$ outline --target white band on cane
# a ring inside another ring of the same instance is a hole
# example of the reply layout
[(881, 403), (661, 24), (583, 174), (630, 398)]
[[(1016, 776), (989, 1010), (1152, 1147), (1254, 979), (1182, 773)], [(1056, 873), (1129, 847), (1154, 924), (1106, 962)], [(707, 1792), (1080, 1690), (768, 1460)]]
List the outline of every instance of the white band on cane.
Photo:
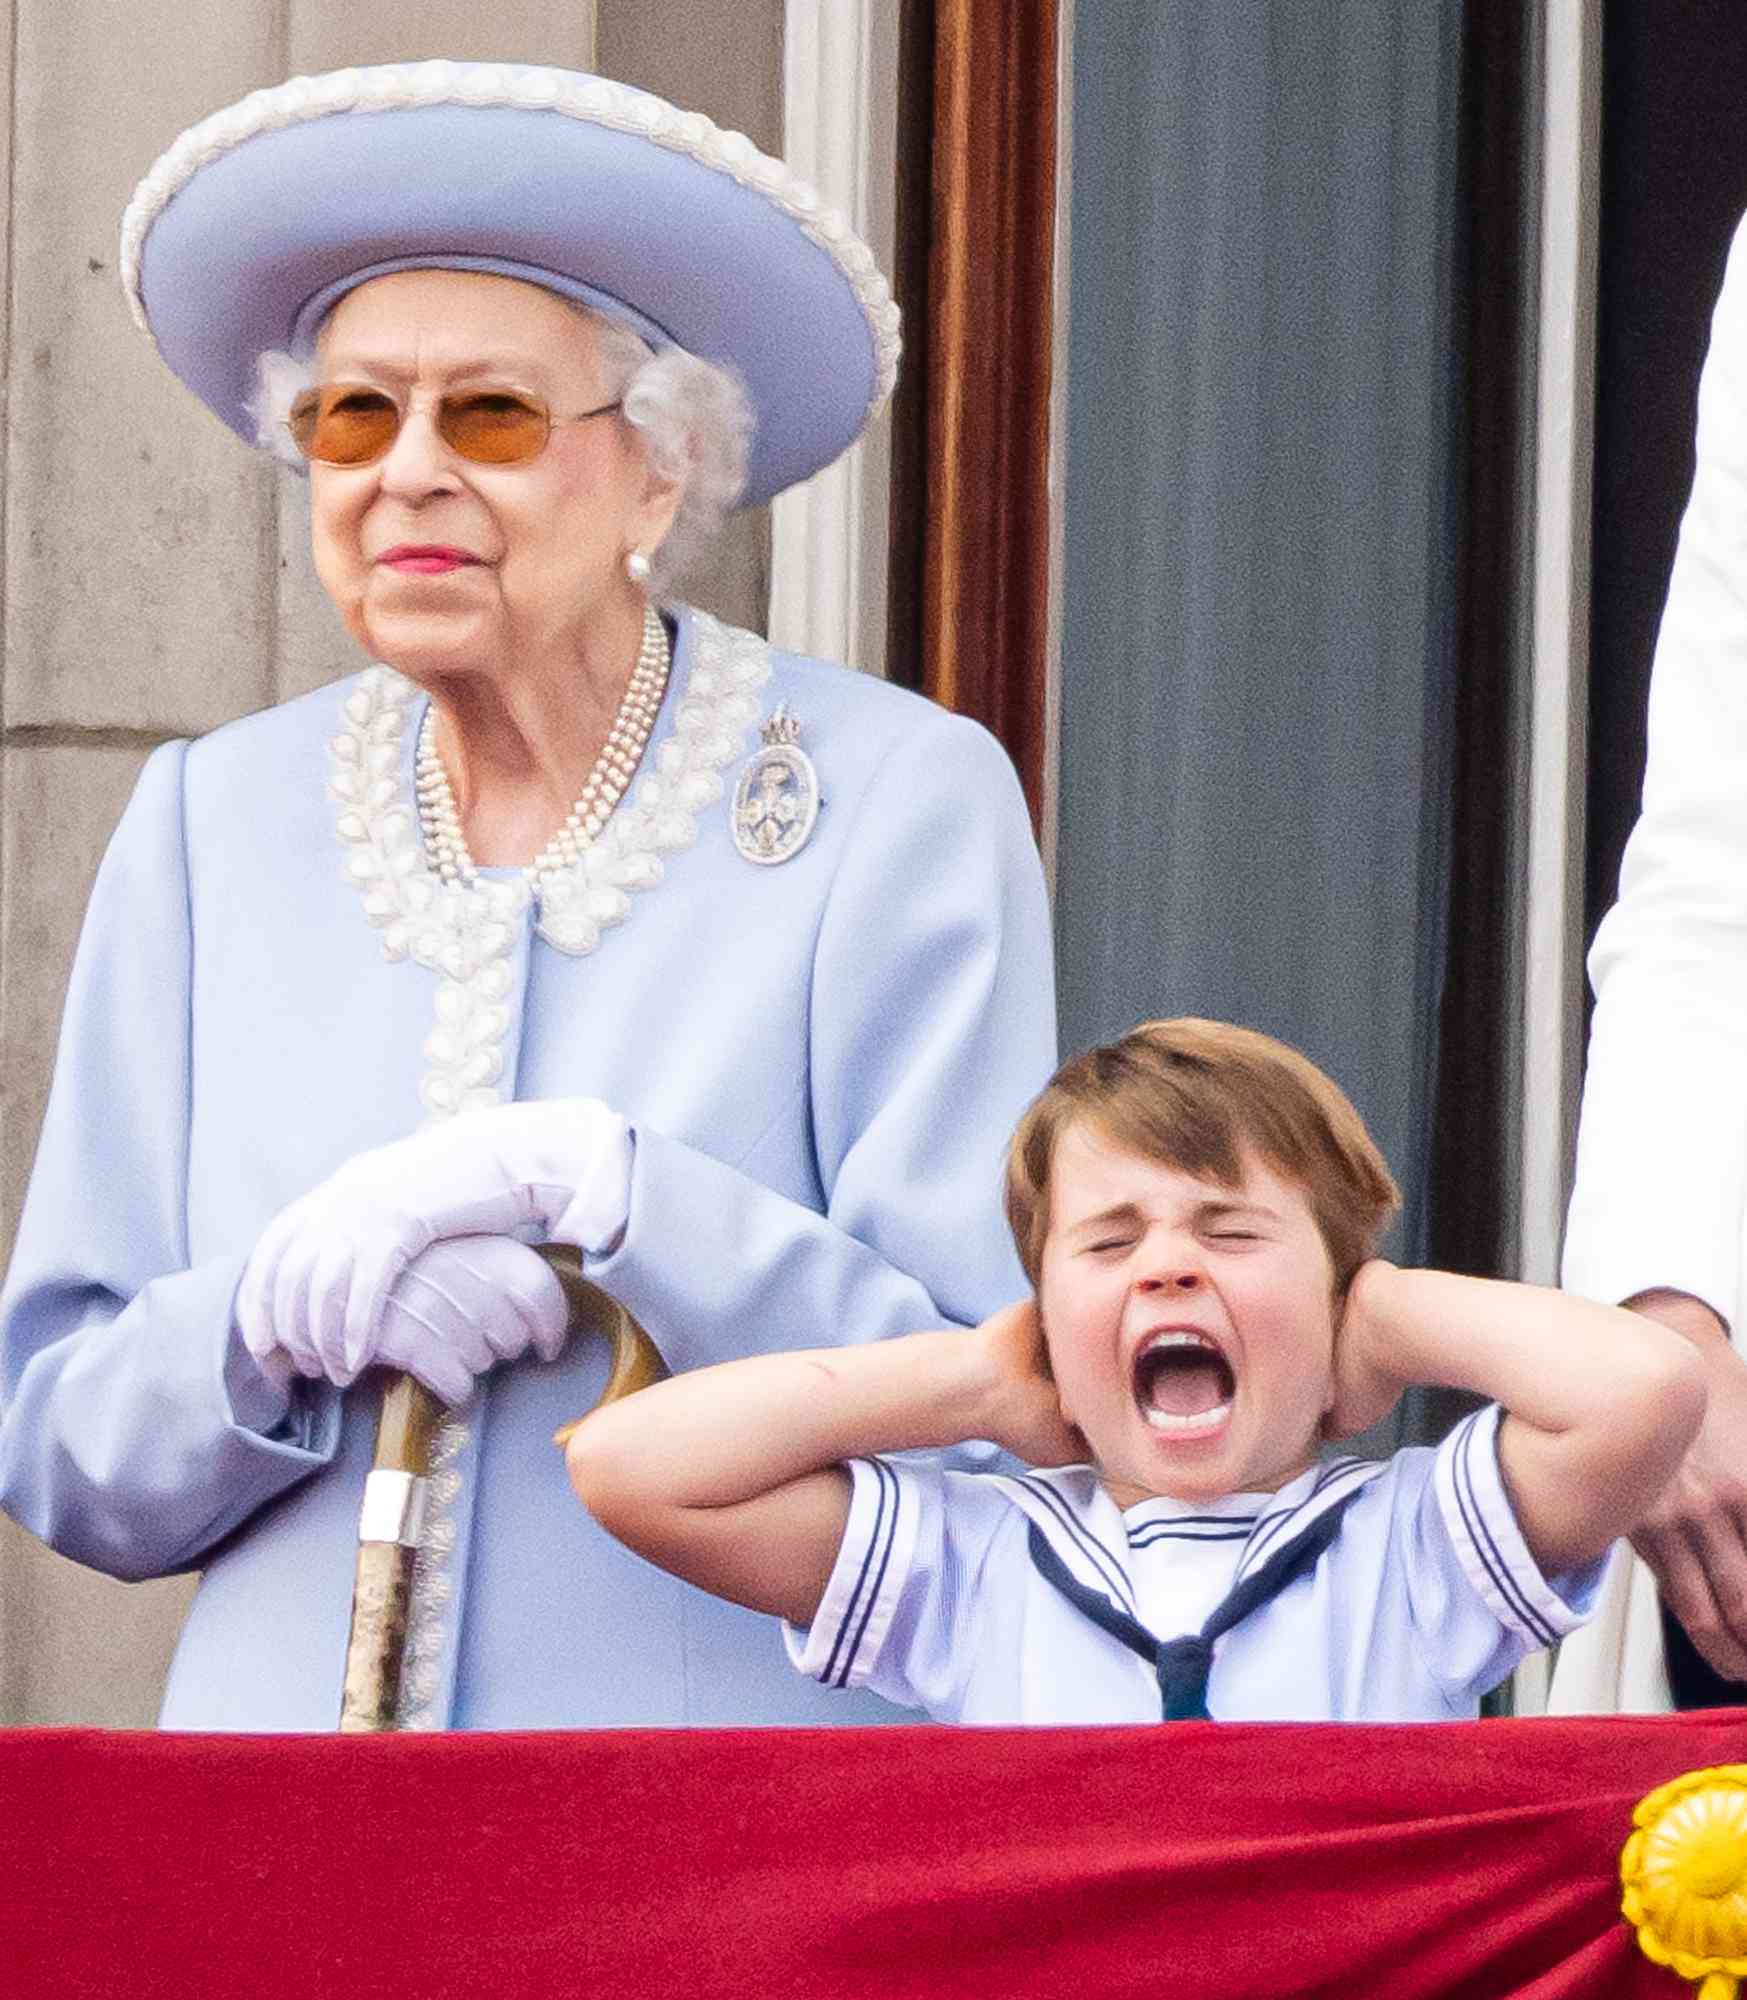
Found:
[(360, 1543), (388, 1543), (416, 1549), (422, 1531), (428, 1481), (411, 1473), (380, 1468), (371, 1470), (366, 1478), (358, 1532)]

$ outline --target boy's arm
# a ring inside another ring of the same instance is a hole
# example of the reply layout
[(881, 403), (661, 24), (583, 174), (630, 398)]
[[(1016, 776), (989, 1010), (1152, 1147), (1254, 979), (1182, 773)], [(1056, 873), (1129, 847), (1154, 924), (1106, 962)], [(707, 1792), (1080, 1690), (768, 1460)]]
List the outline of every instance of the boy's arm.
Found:
[(760, 1356), (678, 1375), (593, 1413), (572, 1433), (565, 1452), (572, 1485), (597, 1522), (644, 1557), (706, 1590), (805, 1627), (812, 1620), (829, 1580), (845, 1528), (851, 1486), (841, 1461), (882, 1451), (951, 1446), (973, 1437), (993, 1439), (1030, 1463), (1067, 1463), (1085, 1455), (1083, 1444), (1064, 1422), (1045, 1367), (1034, 1305), (1028, 1299), (968, 1331), (926, 1332), (867, 1345)]
[(1435, 1384), (1471, 1390), (1503, 1405), (1497, 1450), (1502, 1474), (1527, 1545), (1546, 1576), (1581, 1567), (1634, 1527), (1675, 1472), (1702, 1419), (1706, 1392), (1701, 1359), (1686, 1340), (1637, 1314), (1540, 1287), (1396, 1267), (1373, 1259), (1355, 1276), (1337, 1339), (1338, 1399), (1331, 1430), (1411, 1384)]

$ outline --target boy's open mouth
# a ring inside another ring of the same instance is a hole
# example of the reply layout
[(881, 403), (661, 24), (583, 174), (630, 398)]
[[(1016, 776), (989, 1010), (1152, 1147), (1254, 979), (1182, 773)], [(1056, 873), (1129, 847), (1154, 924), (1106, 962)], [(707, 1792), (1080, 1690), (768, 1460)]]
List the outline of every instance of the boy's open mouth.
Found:
[(1219, 1427), (1230, 1407), (1235, 1391), (1235, 1373), (1215, 1341), (1194, 1330), (1165, 1329), (1146, 1337), (1137, 1351), (1134, 1364), (1134, 1396), (1143, 1417), (1155, 1429), (1177, 1435), (1190, 1435)]

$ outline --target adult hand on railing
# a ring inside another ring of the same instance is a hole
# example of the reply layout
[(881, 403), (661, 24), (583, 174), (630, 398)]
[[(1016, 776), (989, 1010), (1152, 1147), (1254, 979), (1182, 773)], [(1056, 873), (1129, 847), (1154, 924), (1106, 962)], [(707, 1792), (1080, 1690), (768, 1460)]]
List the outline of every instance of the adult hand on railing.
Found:
[(1747, 1681), (1747, 1362), (1732, 1350), (1726, 1330), (1713, 1310), (1687, 1294), (1660, 1290), (1637, 1295), (1626, 1304), (1685, 1335), (1704, 1355), (1709, 1392), (1705, 1420), (1678, 1473), (1631, 1538), (1633, 1546), (1654, 1573), (1664, 1601), (1710, 1666), (1727, 1680)]

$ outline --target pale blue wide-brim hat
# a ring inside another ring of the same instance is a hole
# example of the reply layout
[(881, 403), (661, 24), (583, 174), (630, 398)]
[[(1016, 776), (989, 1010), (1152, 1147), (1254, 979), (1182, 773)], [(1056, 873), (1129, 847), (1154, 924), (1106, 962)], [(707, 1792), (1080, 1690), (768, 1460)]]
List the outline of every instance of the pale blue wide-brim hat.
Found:
[(122, 220), (121, 273), (135, 316), (179, 378), (233, 430), (253, 441), (258, 356), (270, 350), (308, 351), (325, 313), (354, 286), (391, 270), (430, 267), (485, 271), (532, 281), (625, 321), (658, 348), (673, 344), (736, 371), (750, 398), (756, 425), (743, 501), (757, 504), (829, 463), (853, 442), (892, 390), (900, 348), (898, 311), (870, 250), (809, 186), (745, 138), (637, 89), (588, 74), (532, 66), (435, 61), (343, 70), (260, 90), (184, 132), (142, 180)]

